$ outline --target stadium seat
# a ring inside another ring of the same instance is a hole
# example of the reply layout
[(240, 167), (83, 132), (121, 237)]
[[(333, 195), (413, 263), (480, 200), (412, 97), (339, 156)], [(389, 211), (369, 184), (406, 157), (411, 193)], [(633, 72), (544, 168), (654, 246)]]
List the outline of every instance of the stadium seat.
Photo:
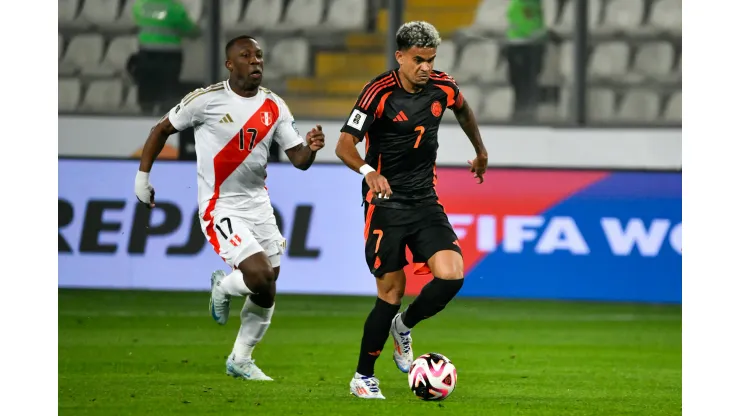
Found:
[(221, 23), (223, 28), (227, 30), (234, 30), (239, 29), (242, 16), (244, 2), (241, 0), (221, 0)]
[(273, 72), (284, 75), (306, 75), (309, 71), (310, 53), (310, 49), (308, 41), (302, 38), (291, 38), (278, 41), (271, 50), (271, 63), (270, 70), (264, 72)]
[(642, 122), (651, 123), (656, 121), (658, 117), (660, 108), (660, 99), (657, 93), (652, 91), (647, 90), (635, 89), (627, 92), (624, 97), (619, 111), (617, 115), (617, 119), (624, 122)]
[(489, 76), (484, 76), (483, 79), (485, 82), (503, 84), (509, 84), (508, 65), (508, 61), (504, 59), (498, 60), (498, 62), (491, 75)]
[(270, 31), (289, 32), (296, 30), (300, 30), (314, 28), (318, 27), (321, 21), (325, 7), (325, 0), (293, 0), (287, 6), (283, 20), (277, 25), (269, 28)]
[(678, 91), (671, 96), (668, 101), (665, 111), (664, 115), (664, 119), (669, 122), (682, 122), (682, 92)]
[(118, 9), (120, 1), (118, 0), (85, 0), (81, 13), (81, 18), (96, 26), (106, 28), (115, 22), (118, 16), (119, 11)]
[(633, 71), (640, 76), (644, 76), (656, 78), (669, 77), (674, 59), (674, 47), (668, 42), (661, 41), (642, 43), (637, 53), (633, 67)]
[(126, 73), (126, 68), (129, 58), (138, 51), (138, 41), (136, 36), (121, 36), (113, 39), (109, 46), (106, 54), (99, 67), (89, 70), (88, 73), (99, 75), (109, 75)]
[(655, 30), (660, 31), (665, 31), (680, 35), (682, 30), (682, 0), (659, 0), (653, 4), (652, 10), (650, 14), (650, 21), (649, 26)]
[(471, 27), (474, 31), (490, 32), (504, 32), (508, 26), (507, 19), (508, 0), (482, 0), (479, 4), (477, 9), (474, 21)]
[(59, 65), (59, 75), (70, 75), (81, 71), (84, 72), (97, 68), (101, 61), (104, 50), (104, 41), (101, 35), (95, 34), (83, 34), (75, 37), (70, 41), (66, 52)]
[(541, 122), (548, 122), (561, 121), (560, 116), (557, 105), (551, 104), (541, 104), (537, 106), (536, 114), (536, 118)]
[(589, 87), (589, 90), (587, 94), (587, 103), (588, 119), (595, 121), (609, 121), (613, 119), (615, 111), (616, 101), (616, 95), (613, 90), (601, 88)]
[(559, 71), (561, 76), (564, 80), (569, 81), (573, 79), (574, 75), (574, 46), (573, 42), (565, 42), (560, 46), (559, 63)]
[(497, 88), (487, 92), (483, 102), (483, 107), (481, 113), (481, 119), (486, 120), (508, 120), (512, 117), (514, 102), (514, 97), (513, 88)]
[(123, 97), (123, 84), (121, 80), (117, 79), (111, 80), (99, 80), (91, 82), (88, 88), (80, 109), (91, 112), (110, 112), (118, 110), (122, 103)]
[(622, 76), (626, 73), (629, 62), (629, 47), (625, 42), (613, 41), (611, 42), (601, 43), (597, 45), (591, 57), (588, 67), (588, 73), (591, 79), (610, 79)]
[(124, 0), (124, 3), (122, 7), (121, 12), (117, 20), (110, 26), (116, 30), (131, 30), (135, 29), (136, 25), (133, 19), (133, 5), (136, 0)]
[(204, 0), (180, 0), (185, 7), (188, 13), (188, 15), (192, 21), (198, 23), (204, 15)]
[(331, 29), (340, 30), (361, 30), (365, 28), (368, 17), (368, 1), (364, 0), (333, 0), (329, 6), (327, 18), (323, 26)]
[(59, 0), (58, 7), (58, 17), (59, 27), (84, 27), (88, 25), (84, 20), (79, 18), (81, 4), (81, 0)]
[[(574, 27), (575, 17), (575, 13), (574, 0), (565, 0), (565, 4), (562, 11), (559, 20), (559, 24), (554, 29), (558, 32), (565, 34), (572, 33)], [(590, 30), (598, 27), (600, 23), (603, 4), (602, 0), (588, 0), (588, 13), (589, 17), (588, 22), (588, 26)]]
[(204, 81), (205, 71), (205, 48), (204, 41), (201, 39), (194, 40), (186, 39), (183, 42), (183, 62), (180, 76), (180, 80), (184, 82), (194, 82), (201, 83)]
[(79, 79), (75, 78), (60, 78), (58, 81), (58, 111), (65, 112), (71, 112), (76, 110), (79, 103), (81, 86)]
[(600, 29), (609, 32), (629, 32), (633, 31), (643, 23), (644, 13), (645, 10), (643, 0), (611, 0), (606, 4), (603, 23)]
[(500, 52), (499, 45), (493, 41), (479, 41), (469, 43), (465, 46), (461, 54), (456, 72), (453, 76), (458, 80), (462, 82), (483, 78), (487, 76), (492, 77), (499, 57)]
[(539, 76), (539, 80), (541, 84), (552, 85), (556, 85), (560, 83), (559, 76), (559, 68), (561, 56), (561, 45), (550, 41), (546, 46), (543, 62), (542, 70)]
[(456, 61), (456, 54), (457, 50), (456, 45), (453, 41), (447, 40), (443, 40), (437, 49), (437, 53), (434, 64), (435, 69), (443, 71), (448, 73), (454, 77), (457, 75), (454, 73)]
[[(588, 87), (586, 95), (586, 102), (587, 116), (590, 122), (600, 122), (609, 121), (613, 119), (615, 111), (616, 95), (614, 91), (610, 89), (595, 87)], [(571, 120), (573, 115), (572, 112), (573, 99), (570, 86), (561, 88), (560, 99), (560, 113), (564, 120)]]
[(558, 10), (559, 12), (558, 0), (542, 0), (542, 7), (544, 16), (544, 20), (545, 26), (550, 28), (555, 27), (558, 23), (559, 15)]
[(58, 62), (62, 60), (61, 59), (63, 54), (64, 41), (63, 37), (59, 32), (58, 34)]
[(249, 0), (243, 20), (244, 26), (254, 30), (261, 30), (266, 28), (270, 28), (277, 24), (280, 19), (282, 12), (282, 1), (266, 0)]
[(482, 97), (479, 85), (475, 84), (468, 84), (466, 85), (459, 85), (459, 89), (472, 111), (477, 114), (480, 109)]
[(138, 103), (138, 87), (134, 85), (129, 87), (123, 104), (120, 110), (127, 113), (139, 113), (141, 110)]

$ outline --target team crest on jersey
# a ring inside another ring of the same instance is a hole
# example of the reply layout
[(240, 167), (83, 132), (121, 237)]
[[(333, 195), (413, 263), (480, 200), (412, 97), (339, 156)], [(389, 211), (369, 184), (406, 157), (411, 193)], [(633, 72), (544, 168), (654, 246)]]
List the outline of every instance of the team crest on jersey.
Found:
[(265, 126), (270, 126), (272, 123), (272, 113), (270, 112), (261, 112), (261, 116), (260, 118), (262, 122)]
[(442, 114), (442, 106), (440, 102), (438, 101), (434, 101), (431, 107), (431, 111), (434, 116), (439, 118)]

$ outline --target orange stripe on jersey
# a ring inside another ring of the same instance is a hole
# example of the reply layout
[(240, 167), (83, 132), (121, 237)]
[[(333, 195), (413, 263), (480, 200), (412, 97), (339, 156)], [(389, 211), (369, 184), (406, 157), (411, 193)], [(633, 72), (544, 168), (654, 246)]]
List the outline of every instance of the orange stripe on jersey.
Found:
[(397, 85), (401, 86), (402, 85), (400, 80), (396, 71), (393, 71), (392, 74), (393, 75), (395, 80), (397, 84)]
[(454, 82), (454, 80), (449, 74), (442, 72), (436, 73), (438, 74), (432, 73), (429, 78), (436, 79), (450, 81)]
[[(232, 138), (216, 155), (213, 160), (214, 176), (214, 193), (211, 197), (203, 216), (203, 219), (206, 223), (206, 234), (216, 253), (220, 254), (220, 245), (214, 230), (213, 217), (212, 215), (220, 194), (220, 188), (226, 180), (244, 161), (251, 153), (253, 148), (265, 138), (275, 122), (279, 117), (279, 109), (277, 105), (274, 101), (267, 99), (262, 105), (242, 127), (243, 130), (250, 128), (258, 131), (257, 135), (254, 139), (254, 145), (251, 150), (250, 148), (239, 149), (240, 136), (237, 132)], [(272, 115), (269, 125), (265, 126), (261, 119), (262, 112), (270, 112)]]
[(455, 93), (452, 87), (444, 85), (434, 84), (437, 87), (443, 90), (447, 95), (447, 102), (446, 107), (449, 107), (455, 104)]
[(375, 112), (375, 119), (377, 119), (381, 117), (383, 113), (385, 103), (388, 97), (392, 92), (393, 91), (388, 91), (381, 97), (378, 105)]
[(380, 84), (372, 86), (373, 93), (365, 99), (361, 105), (363, 109), (367, 110), (370, 105), (379, 92), (383, 89), (390, 86), (394, 85), (395, 82), (392, 78)]
[(364, 106), (365, 102), (366, 102), (368, 97), (382, 84), (384, 84), (392, 80), (392, 76), (388, 75), (374, 82), (366, 89), (364, 94), (360, 98), (357, 103), (361, 106)]

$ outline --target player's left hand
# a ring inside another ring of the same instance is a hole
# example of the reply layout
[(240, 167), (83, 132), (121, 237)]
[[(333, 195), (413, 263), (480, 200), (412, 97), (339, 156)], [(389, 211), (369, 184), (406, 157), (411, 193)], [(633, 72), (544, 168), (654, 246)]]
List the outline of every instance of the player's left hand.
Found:
[(317, 151), (323, 148), (324, 144), (325, 136), (322, 130), (322, 125), (316, 125), (316, 127), (309, 131), (306, 137), (307, 142), (309, 147), (311, 151)]
[(478, 183), (480, 184), (484, 182), (483, 176), (487, 168), (488, 163), (488, 159), (487, 155), (480, 154), (473, 160), (468, 162), (470, 166), (470, 171), (474, 173), (473, 177), (478, 179)]

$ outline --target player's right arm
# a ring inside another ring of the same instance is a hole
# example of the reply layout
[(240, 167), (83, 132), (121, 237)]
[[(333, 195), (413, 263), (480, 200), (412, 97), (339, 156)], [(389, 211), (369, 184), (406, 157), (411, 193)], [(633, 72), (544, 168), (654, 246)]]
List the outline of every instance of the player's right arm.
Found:
[(366, 163), (357, 150), (356, 145), (360, 143), (375, 119), (378, 100), (371, 98), (374, 83), (370, 82), (362, 91), (346, 123), (342, 128), (335, 152), (337, 156), (343, 163), (356, 172), (364, 175), (365, 180), (372, 191), (381, 198), (387, 198), (393, 193), (386, 178), (378, 173), (375, 169)]
[(151, 130), (142, 150), (139, 169), (135, 179), (135, 193), (140, 202), (146, 204), (151, 208), (155, 207), (154, 200), (155, 190), (148, 180), (154, 161), (158, 157), (170, 135), (187, 128), (195, 126), (203, 122), (203, 111), (209, 97), (203, 97), (209, 89), (199, 89), (184, 97), (182, 101), (170, 110), (168, 114), (161, 118)]

